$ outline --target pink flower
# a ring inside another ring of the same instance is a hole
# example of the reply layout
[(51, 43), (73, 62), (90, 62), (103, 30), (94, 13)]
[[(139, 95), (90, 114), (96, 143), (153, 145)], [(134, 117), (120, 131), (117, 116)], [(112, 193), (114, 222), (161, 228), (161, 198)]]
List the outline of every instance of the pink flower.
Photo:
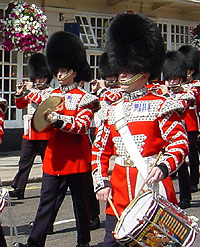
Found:
[(19, 17), (15, 14), (17, 13), (11, 13), (11, 17), (14, 18), (18, 19), (17, 18)]
[[(8, 17), (3, 17), (0, 21), (0, 27), (3, 32), (3, 46), (5, 50), (10, 50), (14, 49), (23, 51), (28, 52), (38, 51), (44, 48), (48, 37), (47, 32), (46, 22), (46, 18), (47, 17), (43, 18), (43, 12), (39, 9), (31, 4), (27, 4), (26, 2), (23, 6), (21, 0), (13, 0), (8, 6)], [(33, 21), (38, 23), (39, 28), (36, 30), (39, 32), (31, 33), (34, 28), (34, 24), (29, 21), (25, 24), (20, 21), (20, 16), (31, 16)], [(19, 19), (19, 22), (17, 26), (14, 23), (15, 19)], [(19, 11), (19, 16), (15, 13)], [(43, 35), (38, 34), (43, 32)], [(25, 36), (24, 33), (28, 33)]]

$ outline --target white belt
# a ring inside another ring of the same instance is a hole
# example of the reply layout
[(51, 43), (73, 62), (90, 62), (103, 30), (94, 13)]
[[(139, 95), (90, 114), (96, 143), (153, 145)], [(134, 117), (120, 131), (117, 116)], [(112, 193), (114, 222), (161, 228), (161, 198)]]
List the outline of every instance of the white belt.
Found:
[[(129, 158), (124, 157), (120, 156), (117, 156), (115, 159), (115, 163), (118, 165), (125, 167), (137, 167), (133, 164), (135, 163)], [(143, 158), (145, 163), (150, 167), (154, 165), (157, 155), (155, 155), (146, 157)]]
[(27, 115), (29, 114), (23, 116), (24, 122), (24, 135), (27, 135), (27, 137), (30, 133), (31, 127), (31, 123), (32, 115)]

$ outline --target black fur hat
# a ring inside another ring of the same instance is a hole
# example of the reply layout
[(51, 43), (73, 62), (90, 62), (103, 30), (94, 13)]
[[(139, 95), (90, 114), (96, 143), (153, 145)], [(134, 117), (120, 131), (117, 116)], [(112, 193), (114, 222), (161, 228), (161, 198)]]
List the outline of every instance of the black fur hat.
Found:
[(163, 76), (165, 80), (168, 80), (170, 78), (182, 78), (185, 82), (187, 78), (187, 64), (185, 58), (185, 56), (179, 51), (169, 51), (166, 53), (165, 60), (163, 67)]
[(46, 52), (47, 60), (50, 70), (52, 74), (57, 75), (58, 68), (62, 68), (71, 69), (75, 71), (79, 74), (86, 60), (86, 52), (84, 47), (83, 44), (78, 36), (71, 33), (62, 31), (59, 31), (55, 33), (48, 39)]
[(186, 59), (187, 65), (187, 69), (191, 69), (190, 70), (194, 69), (194, 73), (193, 76), (199, 73), (199, 54), (198, 50), (194, 47), (190, 45), (183, 45), (185, 46), (181, 46), (178, 50), (184, 54)]
[(91, 70), (89, 65), (87, 61), (88, 60), (86, 60), (84, 65), (78, 74), (75, 79), (76, 82), (79, 82), (83, 80), (83, 81), (88, 82), (91, 80)]
[(34, 53), (29, 57), (27, 65), (28, 69), (29, 76), (30, 80), (34, 81), (35, 79), (42, 78), (48, 78), (48, 83), (50, 83), (54, 75), (50, 74), (47, 63), (45, 55), (41, 53)]
[(160, 75), (161, 70), (164, 60), (165, 53), (164, 46), (164, 42), (160, 31), (156, 24), (146, 16), (141, 14), (131, 13), (123, 13), (119, 14), (111, 21), (107, 31), (106, 38), (106, 49), (108, 54), (109, 62), (116, 74), (118, 74), (121, 72), (129, 72), (134, 73), (147, 72), (151, 73), (150, 79), (154, 79)]
[(105, 77), (109, 76), (113, 76), (116, 75), (113, 70), (112, 70), (108, 60), (108, 56), (106, 52), (104, 52), (104, 54), (103, 52), (99, 58), (99, 71), (100, 75), (104, 80), (105, 78)]

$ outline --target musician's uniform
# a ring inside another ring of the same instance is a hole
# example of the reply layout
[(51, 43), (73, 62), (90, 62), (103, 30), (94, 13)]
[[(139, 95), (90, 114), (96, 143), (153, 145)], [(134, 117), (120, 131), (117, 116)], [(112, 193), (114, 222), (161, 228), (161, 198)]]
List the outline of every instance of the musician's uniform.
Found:
[(7, 109), (7, 101), (5, 99), (1, 98), (0, 99), (0, 144), (2, 143), (4, 134), (4, 115)]
[(31, 121), (35, 112), (37, 108), (40, 103), (48, 98), (53, 88), (49, 87), (42, 90), (36, 89), (30, 89), (27, 95), (19, 95), (15, 94), (15, 104), (18, 109), (22, 109), (27, 107), (27, 113), (24, 117), (24, 131), (22, 139), (21, 149), (21, 153), (19, 163), (19, 169), (12, 182), (11, 187), (20, 189), (24, 193), (27, 182), (30, 171), (34, 162), (35, 157), (39, 154), (41, 155), (42, 161), (44, 156), (45, 150), (50, 134), (50, 132), (43, 132), (39, 133), (35, 131), (32, 125)]
[[(1, 98), (0, 99), (0, 144), (2, 143), (4, 134), (4, 115), (6, 111), (7, 107), (7, 101), (5, 99)], [(1, 221), (0, 223), (0, 242), (2, 247), (6, 247), (7, 246), (6, 241), (4, 237), (3, 228), (2, 230)]]
[(104, 118), (105, 112), (107, 111), (107, 107), (112, 103), (119, 100), (122, 96), (122, 89), (121, 91), (119, 87), (108, 88), (104, 87), (105, 88), (100, 88), (97, 92), (97, 96), (99, 97), (100, 107), (99, 111), (95, 113), (94, 119), (96, 128), (97, 127), (99, 127), (101, 123)]
[[(98, 102), (98, 98), (88, 93), (83, 89), (78, 88), (76, 83), (64, 87), (60, 87), (51, 92), (50, 96), (60, 96), (63, 101), (57, 108), (56, 111), (59, 115), (59, 119), (51, 130), (51, 135), (47, 146), (43, 164), (43, 175), (40, 202), (32, 230), (28, 240), (28, 244), (36, 246), (44, 246), (48, 226), (54, 216), (54, 208), (58, 200), (64, 196), (67, 187), (69, 187), (72, 195), (73, 202), (78, 234), (78, 243), (81, 244), (89, 243), (90, 241), (89, 216), (85, 189), (86, 183), (86, 175), (89, 170), (91, 151), (91, 144), (88, 136), (88, 132), (93, 115), (94, 105)], [(62, 190), (63, 180), (65, 180), (66, 187)]]
[[(177, 92), (171, 92), (170, 94), (173, 99), (183, 104), (184, 108), (184, 109), (180, 115), (183, 123), (186, 129), (189, 142), (189, 151), (190, 149), (190, 145), (193, 146), (193, 142), (195, 139), (192, 142), (193, 133), (195, 132), (189, 132), (196, 129), (197, 127), (197, 119), (195, 115), (195, 104), (196, 100), (195, 98), (195, 94), (196, 93), (191, 90), (186, 90), (187, 85), (184, 85), (178, 89)], [(184, 208), (184, 203), (190, 203), (191, 199), (192, 199), (191, 194), (191, 184), (190, 177), (188, 169), (188, 164), (184, 161), (180, 168), (178, 170), (178, 178), (180, 194), (179, 199), (180, 197), (180, 206)], [(195, 156), (194, 155), (193, 160), (195, 160)], [(194, 153), (195, 155), (195, 151), (194, 149)]]
[[(163, 164), (167, 167), (168, 173), (164, 176), (169, 176), (178, 169), (188, 153), (188, 144), (187, 135), (180, 118), (176, 111), (180, 111), (183, 109), (181, 105), (172, 100), (152, 93), (148, 93), (148, 89), (144, 88), (138, 91), (130, 93), (124, 93), (122, 98), (123, 106), (123, 114), (135, 142), (144, 159), (150, 166), (154, 164), (157, 155), (163, 148), (164, 151), (157, 165)], [(92, 171), (94, 183), (94, 187), (96, 192), (101, 189), (108, 186), (112, 187), (112, 199), (115, 207), (119, 215), (121, 215), (130, 202), (135, 196), (139, 190), (143, 181), (136, 167), (131, 161), (121, 137), (115, 127), (115, 108), (118, 102), (111, 105), (104, 123), (99, 127), (95, 141), (92, 150)], [(161, 182), (164, 186), (164, 190), (159, 191), (170, 201), (177, 205), (176, 197), (171, 178), (167, 177)], [(111, 178), (108, 177), (109, 161), (110, 155), (116, 155), (115, 164), (112, 173)], [(109, 223), (109, 215), (115, 215), (109, 203), (107, 203), (106, 212)]]
[[(191, 183), (191, 187), (196, 186), (199, 184), (199, 163), (198, 144), (197, 139), (199, 128), (199, 111), (198, 107), (200, 100), (199, 95), (199, 80), (195, 80), (186, 85), (194, 96), (195, 98), (194, 100), (189, 102), (188, 104), (186, 113), (184, 117), (186, 129), (187, 131), (189, 142), (189, 156), (188, 154), (190, 171)], [(197, 83), (198, 85), (196, 88)]]

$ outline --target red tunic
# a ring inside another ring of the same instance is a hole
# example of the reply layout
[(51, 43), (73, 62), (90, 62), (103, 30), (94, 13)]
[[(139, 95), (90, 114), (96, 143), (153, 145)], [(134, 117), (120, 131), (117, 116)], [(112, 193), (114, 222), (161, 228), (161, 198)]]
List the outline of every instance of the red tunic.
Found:
[[(123, 99), (123, 112), (130, 131), (137, 146), (143, 157), (151, 166), (155, 161), (155, 156), (164, 148), (165, 150), (157, 164), (163, 163), (166, 165), (169, 175), (177, 170), (184, 160), (188, 153), (188, 141), (186, 132), (179, 116), (176, 111), (182, 109), (182, 105), (170, 99), (165, 98), (162, 96), (149, 93), (146, 88), (130, 94), (124, 93)], [(95, 192), (106, 186), (112, 186), (112, 199), (115, 207), (120, 215), (137, 193), (143, 182), (136, 167), (127, 165), (126, 161), (129, 157), (121, 137), (115, 127), (115, 107), (117, 103), (113, 103), (108, 110), (107, 117), (104, 122), (99, 128), (92, 149), (92, 170)], [(170, 176), (162, 181), (163, 182), (168, 200), (174, 203), (177, 203), (174, 189)], [(116, 156), (115, 163), (110, 180), (108, 176), (109, 160), (112, 155)], [(108, 202), (106, 213), (114, 215), (113, 211)]]
[[(200, 111), (200, 81), (198, 80), (193, 80), (190, 84), (191, 89), (196, 99), (196, 101), (192, 103), (194, 104), (190, 106), (190, 116), (189, 114), (187, 124), (188, 128), (187, 131), (199, 130), (200, 128), (199, 109)], [(193, 127), (194, 125), (195, 127), (195, 128)]]
[(194, 85), (196, 84), (192, 83), (187, 83), (189, 84), (183, 84), (183, 85), (178, 92), (170, 92), (170, 94), (175, 100), (179, 100), (183, 104), (185, 108), (181, 116), (184, 123), (187, 131), (197, 131), (199, 128), (199, 121), (197, 107), (198, 94), (198, 90)]
[(5, 99), (1, 98), (0, 99), (0, 144), (2, 143), (4, 134), (4, 113), (6, 112), (7, 108), (7, 101)]
[(102, 108), (104, 106), (103, 103), (107, 104), (108, 105), (109, 105), (114, 102), (119, 100), (122, 96), (122, 92), (119, 87), (114, 87), (110, 88), (102, 88), (98, 90), (97, 95), (98, 97), (99, 95), (100, 104)]
[(24, 131), (23, 138), (29, 140), (48, 140), (50, 136), (50, 132), (41, 132), (39, 133), (34, 130), (31, 123), (31, 120), (37, 108), (40, 103), (48, 98), (50, 93), (52, 90), (52, 88), (47, 88), (42, 90), (36, 89), (31, 89), (29, 94), (25, 96), (17, 97), (15, 98), (15, 102), (16, 106), (18, 109), (22, 109), (27, 107), (27, 113), (28, 114), (24, 115)]
[(97, 95), (99, 97), (100, 107), (99, 111), (95, 113), (94, 119), (95, 127), (97, 127), (102, 123), (100, 122), (104, 119), (106, 111), (107, 111), (107, 107), (114, 102), (118, 101), (122, 96), (122, 90), (118, 87), (114, 87), (110, 88), (102, 88), (98, 90)]
[(4, 132), (4, 114), (2, 108), (0, 108), (0, 145), (2, 143)]
[(51, 175), (66, 175), (76, 173), (82, 173), (88, 171), (91, 157), (91, 144), (88, 136), (88, 132), (93, 115), (94, 104), (98, 102), (98, 98), (88, 93), (84, 90), (76, 87), (76, 83), (63, 88), (59, 88), (54, 90), (51, 94), (51, 96), (58, 96), (62, 97), (63, 101), (56, 111), (59, 115), (59, 119), (63, 120), (63, 124), (60, 129), (52, 128), (51, 134), (46, 150), (43, 165), (43, 171)]

